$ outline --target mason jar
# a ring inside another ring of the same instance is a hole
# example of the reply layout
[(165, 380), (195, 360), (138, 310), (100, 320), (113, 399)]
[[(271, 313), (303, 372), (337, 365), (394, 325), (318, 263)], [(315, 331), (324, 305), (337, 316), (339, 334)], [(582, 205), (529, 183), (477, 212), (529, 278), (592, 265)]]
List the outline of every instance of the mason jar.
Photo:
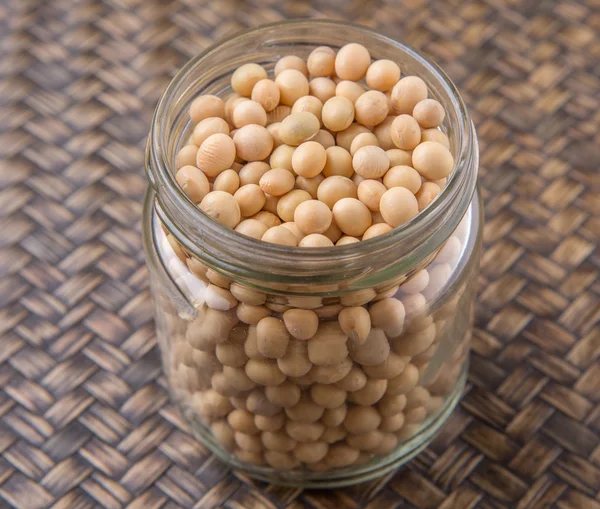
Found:
[[(257, 479), (297, 487), (335, 487), (369, 480), (403, 464), (427, 446), (458, 402), (465, 384), (477, 283), (483, 211), (476, 187), (478, 148), (476, 134), (460, 94), (444, 72), (412, 48), (369, 29), (336, 22), (307, 20), (269, 25), (227, 38), (190, 61), (169, 84), (157, 107), (148, 140), (145, 164), (149, 182), (143, 213), (144, 244), (154, 302), (157, 333), (165, 373), (172, 397), (198, 440), (231, 467)], [(437, 198), (411, 221), (369, 241), (329, 248), (293, 248), (262, 242), (230, 230), (209, 218), (185, 195), (175, 180), (175, 156), (189, 137), (192, 128), (188, 113), (191, 101), (200, 94), (229, 95), (231, 74), (239, 65), (256, 61), (271, 73), (278, 58), (292, 54), (306, 58), (315, 47), (326, 45), (336, 49), (351, 41), (367, 46), (373, 58), (397, 61), (404, 75), (420, 76), (447, 112), (441, 129), (447, 134), (456, 165)], [(269, 341), (269, 335), (287, 336), (285, 350), (266, 357), (257, 348), (258, 341)], [(301, 335), (313, 326), (317, 332), (310, 339)]]

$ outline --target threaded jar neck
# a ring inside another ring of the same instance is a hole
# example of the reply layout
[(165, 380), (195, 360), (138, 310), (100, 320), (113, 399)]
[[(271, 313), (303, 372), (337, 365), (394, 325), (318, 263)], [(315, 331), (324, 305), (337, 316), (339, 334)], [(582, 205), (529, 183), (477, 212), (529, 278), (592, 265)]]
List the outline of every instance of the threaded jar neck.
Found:
[[(235, 279), (268, 288), (295, 288), (325, 286), (351, 280), (355, 288), (372, 286), (391, 278), (410, 273), (430, 258), (455, 229), (471, 202), (475, 188), (478, 166), (477, 138), (462, 98), (449, 78), (435, 65), (411, 48), (367, 28), (323, 20), (304, 20), (271, 24), (230, 37), (209, 48), (193, 59), (177, 74), (164, 93), (155, 111), (146, 153), (146, 168), (151, 186), (155, 193), (155, 209), (163, 223), (189, 253)], [(200, 94), (227, 95), (230, 91), (230, 76), (236, 68), (245, 63), (256, 62), (271, 71), (279, 58), (290, 53), (306, 57), (317, 46), (327, 45), (336, 49), (351, 41), (366, 45), (374, 59), (386, 58), (399, 63), (403, 75), (417, 75), (425, 81), (432, 96), (442, 104), (446, 112), (444, 126), (455, 161), (455, 167), (446, 185), (432, 204), (410, 221), (388, 233), (360, 243), (329, 248), (294, 248), (265, 243), (242, 235), (219, 224), (204, 214), (184, 193), (175, 180), (175, 157), (191, 127), (188, 111), (191, 101)]]

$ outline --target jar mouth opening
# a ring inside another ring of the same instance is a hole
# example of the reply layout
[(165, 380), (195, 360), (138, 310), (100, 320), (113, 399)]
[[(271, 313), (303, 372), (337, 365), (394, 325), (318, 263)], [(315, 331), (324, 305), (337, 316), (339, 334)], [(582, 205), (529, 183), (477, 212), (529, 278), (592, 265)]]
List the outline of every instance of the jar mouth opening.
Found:
[[(397, 262), (401, 259), (421, 260), (436, 250), (446, 239), (465, 213), (475, 189), (478, 155), (476, 135), (467, 110), (458, 90), (447, 75), (436, 65), (409, 46), (365, 27), (344, 22), (324, 20), (290, 20), (270, 24), (235, 34), (216, 43), (189, 61), (175, 76), (161, 97), (154, 114), (148, 145), (146, 167), (150, 182), (157, 192), (157, 211), (161, 220), (187, 251), (209, 263), (230, 272), (256, 276), (256, 272), (270, 272), (280, 277), (296, 276), (303, 271), (317, 277), (349, 270), (370, 271), (375, 263), (379, 267)], [(446, 109), (451, 108), (457, 125), (452, 125), (454, 166), (445, 186), (429, 206), (409, 221), (380, 236), (354, 244), (324, 248), (305, 248), (282, 246), (261, 241), (243, 235), (218, 223), (201, 211), (187, 196), (176, 182), (172, 158), (168, 150), (170, 131), (167, 119), (172, 117), (168, 108), (181, 106), (182, 97), (192, 86), (191, 76), (205, 63), (224, 51), (241, 46), (249, 38), (260, 38), (260, 46), (267, 48), (289, 43), (315, 45), (318, 38), (307, 35), (301, 40), (294, 36), (294, 30), (307, 33), (351, 32), (354, 39), (368, 46), (371, 41), (398, 51), (426, 70), (447, 97)]]

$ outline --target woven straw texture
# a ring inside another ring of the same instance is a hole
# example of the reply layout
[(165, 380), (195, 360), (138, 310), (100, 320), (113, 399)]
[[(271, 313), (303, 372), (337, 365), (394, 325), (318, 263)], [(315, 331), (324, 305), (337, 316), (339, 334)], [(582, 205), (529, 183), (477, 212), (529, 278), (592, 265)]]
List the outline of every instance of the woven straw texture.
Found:
[[(0, 305), (0, 506), (23, 508), (212, 508), (242, 509), (415, 508), (470, 509), (527, 508), (600, 509), (600, 172), (600, 1), (500, 0), (317, 1), (311, 5), (290, 0), (161, 1), (157, 0), (6, 0), (0, 3)], [(374, 27), (421, 50), (442, 65), (463, 91), (481, 140), (481, 185), (486, 208), (485, 246), (470, 375), (464, 399), (434, 444), (403, 469), (376, 481), (342, 490), (306, 491), (257, 484), (231, 472), (188, 434), (186, 427), (168, 400), (157, 352), (147, 274), (143, 261), (139, 222), (144, 189), (143, 158), (145, 140), (154, 106), (176, 69), (215, 40), (246, 27), (293, 17), (342, 18)]]

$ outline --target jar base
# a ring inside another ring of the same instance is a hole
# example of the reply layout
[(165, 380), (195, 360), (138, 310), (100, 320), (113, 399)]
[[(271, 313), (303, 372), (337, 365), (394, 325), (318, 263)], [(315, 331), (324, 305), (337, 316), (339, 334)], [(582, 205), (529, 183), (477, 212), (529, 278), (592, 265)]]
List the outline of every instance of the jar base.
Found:
[(210, 431), (194, 417), (194, 413), (179, 402), (175, 404), (188, 424), (194, 437), (225, 463), (236, 471), (253, 479), (281, 486), (308, 489), (322, 489), (337, 488), (365, 482), (382, 476), (407, 463), (426, 448), (431, 443), (435, 436), (445, 423), (459, 402), (466, 383), (468, 368), (468, 358), (464, 364), (461, 374), (452, 393), (449, 394), (445, 403), (438, 414), (425, 421), (420, 431), (389, 454), (358, 466), (353, 466), (328, 472), (292, 471), (274, 471), (270, 467), (252, 466), (242, 463), (232, 455), (227, 454), (215, 440)]

